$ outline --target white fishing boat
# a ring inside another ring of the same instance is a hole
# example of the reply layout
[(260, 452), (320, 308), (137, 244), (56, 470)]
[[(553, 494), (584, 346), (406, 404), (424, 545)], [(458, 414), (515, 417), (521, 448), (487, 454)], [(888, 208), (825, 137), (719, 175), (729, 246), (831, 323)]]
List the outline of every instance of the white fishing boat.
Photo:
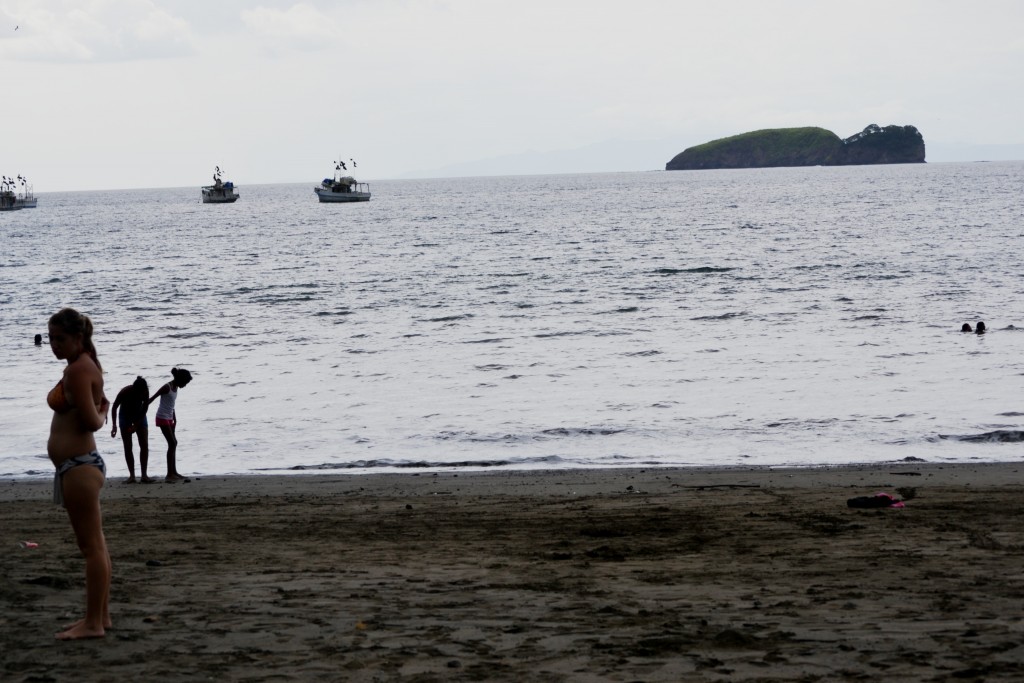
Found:
[[(37, 204), (37, 200), (34, 195), (31, 187), (23, 176), (19, 175), (14, 179), (3, 176), (0, 185), (0, 210), (17, 210), (25, 208), (36, 208)], [(22, 188), (20, 194), (15, 194), (15, 189), (19, 183)]]
[[(357, 182), (353, 176), (342, 174), (348, 170), (345, 162), (336, 162), (334, 178), (324, 178), (320, 185), (314, 188), (314, 193), (318, 196), (319, 202), (324, 203), (364, 202), (370, 200), (371, 194), (368, 183)], [(354, 161), (350, 160), (354, 169), (356, 165)]]
[(217, 165), (214, 175), (214, 185), (201, 187), (202, 199), (202, 203), (231, 203), (237, 201), (240, 195), (235, 190), (232, 181), (222, 182), (222, 173)]

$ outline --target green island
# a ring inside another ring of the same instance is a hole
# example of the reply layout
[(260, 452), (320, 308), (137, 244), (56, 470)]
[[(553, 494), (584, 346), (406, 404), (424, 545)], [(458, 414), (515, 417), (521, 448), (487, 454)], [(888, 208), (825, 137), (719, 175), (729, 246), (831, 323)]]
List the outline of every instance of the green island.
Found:
[(916, 127), (893, 125), (882, 127), (872, 123), (862, 131), (845, 139), (828, 130), (818, 127), (764, 129), (712, 141), (685, 149), (666, 164), (666, 170), (735, 169), (746, 168), (921, 163), (925, 162), (925, 145), (923, 137)]

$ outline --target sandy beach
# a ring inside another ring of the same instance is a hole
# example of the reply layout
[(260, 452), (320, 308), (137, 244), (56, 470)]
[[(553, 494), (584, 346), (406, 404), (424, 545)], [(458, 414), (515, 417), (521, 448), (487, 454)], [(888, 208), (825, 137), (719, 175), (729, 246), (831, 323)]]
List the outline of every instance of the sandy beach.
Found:
[[(50, 502), (50, 481), (0, 480), (0, 678), (4, 681), (836, 681), (1022, 681), (1024, 673), (1024, 465), (943, 465), (903, 462), (885, 465), (818, 469), (655, 469), (324, 476), (195, 477), (183, 484), (126, 485), (114, 476), (104, 491), (105, 528), (114, 566), (111, 611), (115, 626), (104, 639), (61, 644), (52, 635), (83, 611), (83, 566), (66, 516)], [(907, 499), (904, 509), (854, 510), (846, 499), (881, 491)]]

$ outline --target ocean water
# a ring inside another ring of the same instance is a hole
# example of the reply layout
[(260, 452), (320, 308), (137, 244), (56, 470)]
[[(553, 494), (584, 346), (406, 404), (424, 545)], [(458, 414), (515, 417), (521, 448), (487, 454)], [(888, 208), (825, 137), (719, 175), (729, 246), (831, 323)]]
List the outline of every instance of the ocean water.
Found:
[[(73, 306), (92, 316), (110, 398), (141, 373), (156, 390), (176, 365), (190, 369), (196, 380), (178, 395), (178, 468), (185, 474), (691, 465), (810, 465), (923, 459), (931, 462), (1018, 461), (1024, 453), (1024, 263), (1019, 256), (1024, 240), (1024, 162), (536, 176), (374, 182), (371, 203), (321, 206), (307, 184), (240, 187), (235, 205), (201, 205), (198, 188), (39, 194), (39, 209), (0, 213), (0, 476), (44, 476), (52, 471), (45, 452), (50, 415), (44, 399), (64, 365), (32, 341), (59, 307)], [(114, 476), (125, 473), (121, 444), (105, 428), (96, 437)], [(164, 440), (151, 426), (151, 474), (163, 474)], [(962, 334), (959, 326), (981, 319), (990, 327), (986, 335)]]

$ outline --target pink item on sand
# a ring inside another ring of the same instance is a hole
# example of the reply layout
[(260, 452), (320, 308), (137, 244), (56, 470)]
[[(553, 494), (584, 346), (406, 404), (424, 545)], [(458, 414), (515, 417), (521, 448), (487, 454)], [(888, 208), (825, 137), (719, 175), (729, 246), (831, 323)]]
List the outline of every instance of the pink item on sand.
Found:
[(884, 498), (893, 502), (887, 507), (892, 508), (905, 508), (903, 501), (895, 499), (891, 494), (884, 492), (877, 492), (874, 494), (876, 498)]

